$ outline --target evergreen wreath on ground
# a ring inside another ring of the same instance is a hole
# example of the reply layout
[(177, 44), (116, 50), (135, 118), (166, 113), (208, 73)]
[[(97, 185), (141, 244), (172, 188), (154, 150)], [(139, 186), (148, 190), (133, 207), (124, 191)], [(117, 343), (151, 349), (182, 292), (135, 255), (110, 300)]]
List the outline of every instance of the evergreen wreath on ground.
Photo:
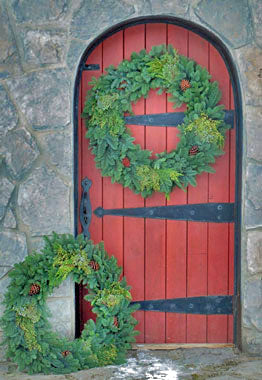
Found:
[[(70, 235), (58, 235), (54, 233), (51, 238), (45, 237), (45, 247), (42, 251), (42, 254), (36, 253), (27, 257), (24, 262), (17, 264), (9, 274), (11, 282), (5, 295), (5, 311), (0, 321), (4, 335), (4, 342), (7, 346), (7, 357), (17, 363), (20, 370), (27, 370), (30, 374), (42, 372), (46, 374), (51, 373), (70, 373), (81, 369), (124, 363), (126, 350), (130, 348), (130, 342), (135, 341), (134, 337), (138, 332), (133, 330), (137, 322), (131, 315), (139, 307), (130, 305), (131, 296), (128, 287), (124, 278), (120, 281), (121, 268), (117, 266), (117, 261), (113, 256), (109, 258), (102, 243), (95, 245), (80, 234), (76, 239)], [(92, 311), (96, 314), (96, 322), (90, 320), (86, 323), (80, 338), (73, 341), (62, 339), (52, 330), (48, 319), (49, 313), (46, 304), (47, 297), (53, 292), (54, 288), (60, 285), (70, 274), (75, 282), (84, 284), (88, 289), (87, 299), (93, 307)]]
[[(150, 196), (154, 191), (163, 192), (168, 197), (173, 188), (177, 186), (184, 189), (190, 184), (196, 186), (196, 175), (205, 172), (213, 173), (214, 169), (208, 164), (215, 162), (215, 157), (223, 154), (223, 149), (225, 133), (229, 126), (224, 123), (224, 105), (218, 105), (221, 95), (217, 82), (210, 82), (211, 77), (207, 70), (186, 57), (179, 55), (171, 45), (160, 45), (154, 46), (148, 54), (144, 49), (139, 53), (133, 52), (130, 60), (123, 60), (117, 68), (111, 65), (106, 69), (107, 73), (97, 79), (93, 78), (91, 83), (92, 87), (87, 94), (85, 105), (82, 116), (86, 121), (87, 131), (86, 136), (89, 140), (89, 145), (94, 155), (97, 167), (101, 169), (102, 175), (111, 177), (112, 182), (119, 183), (144, 197)], [(142, 97), (147, 98), (150, 89), (158, 89), (158, 94), (165, 92), (170, 95), (167, 100), (174, 103), (174, 109), (186, 103), (185, 117), (182, 124), (178, 126), (180, 140), (176, 148), (170, 152), (163, 152), (156, 155), (156, 159), (151, 158), (151, 151), (142, 149), (139, 144), (134, 144), (134, 140), (129, 130), (125, 128), (124, 114), (132, 114), (132, 104)]]

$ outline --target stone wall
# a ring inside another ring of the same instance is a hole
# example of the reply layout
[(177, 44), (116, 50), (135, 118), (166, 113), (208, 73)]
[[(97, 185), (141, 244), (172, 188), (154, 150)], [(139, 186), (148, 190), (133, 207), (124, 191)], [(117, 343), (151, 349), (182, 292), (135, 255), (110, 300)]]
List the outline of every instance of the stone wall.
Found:
[[(0, 300), (8, 283), (7, 273), (15, 263), (21, 260), (34, 249), (41, 249), (43, 235), (58, 232), (73, 232), (73, 123), (72, 119), (73, 89), (78, 64), (84, 51), (90, 42), (109, 27), (124, 20), (140, 16), (169, 15), (192, 21), (215, 33), (229, 49), (239, 73), (243, 99), (244, 115), (243, 181), (242, 186), (243, 201), (242, 248), (241, 256), (242, 274), (242, 341), (244, 350), (262, 355), (262, 205), (260, 196), (262, 183), (262, 60), (262, 2), (257, 0), (59, 0), (0, 0), (0, 217)], [(64, 334), (72, 337), (74, 333), (74, 296), (73, 285), (67, 280), (48, 301), (53, 314), (53, 326)]]

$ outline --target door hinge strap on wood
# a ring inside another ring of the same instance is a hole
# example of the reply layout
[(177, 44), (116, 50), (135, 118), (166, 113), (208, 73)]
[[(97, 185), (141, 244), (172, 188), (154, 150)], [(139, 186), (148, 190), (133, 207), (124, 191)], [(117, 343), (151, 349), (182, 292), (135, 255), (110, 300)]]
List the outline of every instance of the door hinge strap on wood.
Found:
[(100, 70), (100, 65), (98, 64), (87, 64), (89, 65), (84, 65), (82, 69), (82, 70), (87, 71), (96, 71)]
[[(174, 127), (182, 123), (185, 116), (184, 112), (172, 112), (168, 113), (164, 113), (144, 115), (140, 115), (126, 116), (125, 119), (125, 123), (135, 125), (159, 126), (163, 126)], [(230, 124), (231, 128), (234, 128), (234, 117), (235, 113), (234, 110), (225, 110), (225, 114), (224, 121), (228, 124)]]
[(234, 222), (234, 203), (205, 203), (201, 204), (194, 204), (171, 206), (148, 207), (111, 209), (106, 209), (99, 207), (93, 212), (97, 217), (101, 217), (108, 215), (142, 218), (160, 219), (177, 220), (183, 220), (201, 222), (210, 222), (221, 223)]
[(139, 304), (140, 306), (139, 310), (149, 311), (170, 312), (175, 313), (196, 314), (211, 315), (218, 314), (223, 315), (221, 314), (228, 315), (233, 314), (233, 295), (222, 295), (220, 296), (209, 296), (191, 297), (185, 298), (165, 299), (155, 300), (137, 301), (131, 302), (131, 305), (135, 304)]
[(80, 206), (80, 221), (82, 226), (83, 234), (86, 238), (90, 239), (89, 225), (90, 225), (92, 214), (92, 209), (89, 194), (89, 190), (92, 184), (92, 181), (86, 177), (82, 180), (81, 184), (82, 186), (82, 194)]

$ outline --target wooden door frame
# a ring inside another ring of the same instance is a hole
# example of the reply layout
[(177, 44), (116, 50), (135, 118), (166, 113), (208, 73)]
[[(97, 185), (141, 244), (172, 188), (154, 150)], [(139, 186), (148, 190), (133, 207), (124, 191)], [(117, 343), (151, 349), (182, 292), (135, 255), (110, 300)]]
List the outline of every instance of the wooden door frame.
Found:
[[(81, 57), (76, 76), (74, 90), (74, 105), (73, 109), (74, 127), (74, 229), (75, 237), (78, 233), (79, 205), (79, 190), (78, 186), (79, 180), (78, 174), (79, 160), (78, 144), (79, 142), (78, 132), (79, 112), (79, 91), (82, 73), (85, 68), (85, 63), (88, 57), (95, 48), (103, 41), (114, 34), (129, 27), (141, 24), (156, 23), (162, 23), (176, 25), (195, 33), (213, 45), (220, 54), (224, 61), (228, 71), (231, 80), (233, 91), (235, 111), (236, 131), (236, 142), (235, 195), (236, 212), (235, 219), (234, 248), (234, 297), (236, 301), (233, 306), (234, 322), (234, 344), (241, 349), (241, 310), (240, 299), (241, 267), (241, 205), (242, 171), (242, 140), (243, 130), (242, 101), (240, 84), (237, 70), (230, 52), (223, 42), (218, 37), (208, 30), (192, 22), (175, 17), (162, 15), (156, 16), (151, 16), (134, 18), (115, 25), (111, 27), (101, 34), (90, 43)], [(79, 306), (78, 298), (76, 299), (76, 314)], [(76, 327), (76, 331), (79, 330), (79, 320)], [(76, 321), (78, 320), (77, 315), (76, 316)]]

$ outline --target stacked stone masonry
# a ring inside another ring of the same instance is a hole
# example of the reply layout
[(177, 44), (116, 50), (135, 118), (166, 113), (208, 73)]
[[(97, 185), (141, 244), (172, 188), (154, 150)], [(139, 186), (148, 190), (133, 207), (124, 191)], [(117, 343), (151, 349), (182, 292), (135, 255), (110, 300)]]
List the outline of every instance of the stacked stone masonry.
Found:
[[(51, 234), (53, 230), (62, 233), (74, 231), (73, 206), (73, 93), (78, 64), (84, 51), (93, 39), (117, 23), (140, 16), (167, 15), (191, 21), (213, 32), (228, 47), (239, 74), (243, 104), (243, 120), (242, 217), (241, 285), (242, 309), (242, 339), (243, 349), (252, 353), (262, 354), (262, 208), (261, 196), (262, 176), (262, 42), (262, 4), (261, 0), (114, 0), (0, 0), (0, 214), (0, 301), (8, 284), (8, 273), (16, 262), (20, 261), (33, 250), (42, 248), (42, 236)], [(74, 337), (74, 285), (68, 281), (48, 301), (53, 314), (52, 323), (63, 335)]]

